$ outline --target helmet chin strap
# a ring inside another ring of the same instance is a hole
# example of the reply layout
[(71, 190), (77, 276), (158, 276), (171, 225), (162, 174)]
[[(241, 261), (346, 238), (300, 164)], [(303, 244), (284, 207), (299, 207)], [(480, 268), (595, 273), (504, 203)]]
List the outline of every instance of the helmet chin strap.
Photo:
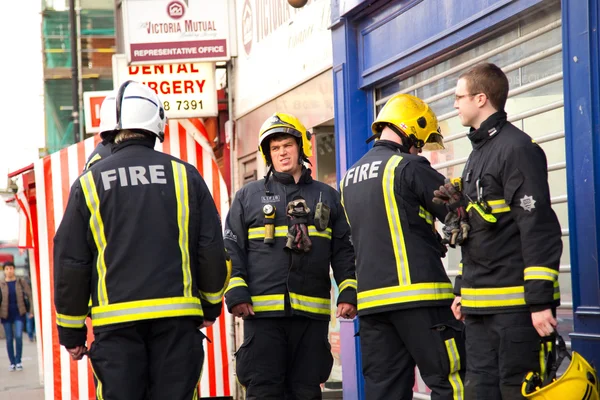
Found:
[(395, 125), (391, 124), (387, 124), (388, 127), (395, 133), (400, 137), (403, 146), (408, 150), (415, 145), (414, 140), (396, 127)]

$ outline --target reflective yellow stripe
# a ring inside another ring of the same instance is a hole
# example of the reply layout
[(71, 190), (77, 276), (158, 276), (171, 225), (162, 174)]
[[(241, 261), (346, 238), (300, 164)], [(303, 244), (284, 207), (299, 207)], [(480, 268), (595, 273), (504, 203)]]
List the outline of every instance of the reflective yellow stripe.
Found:
[(433, 221), (434, 219), (433, 215), (426, 210), (421, 206), (419, 206), (419, 216), (424, 219), (428, 224), (433, 225)]
[(338, 287), (339, 291), (340, 292), (341, 292), (345, 289), (350, 287), (356, 290), (357, 288), (357, 281), (354, 279), (346, 279), (340, 283)]
[(100, 212), (100, 203), (92, 173), (88, 172), (80, 178), (80, 183), (82, 187), (88, 208), (91, 214), (90, 223), (90, 227), (98, 252), (96, 264), (98, 277), (98, 285), (97, 292), (99, 306), (108, 305), (109, 301), (106, 286), (106, 266), (105, 262), (106, 240), (103, 223)]
[(493, 200), (487, 201), (487, 202), (491, 209), (492, 214), (508, 212), (510, 211), (510, 206), (506, 203), (504, 199), (499, 199), (501, 200)]
[(201, 299), (206, 301), (211, 304), (218, 304), (222, 301), (223, 291), (218, 292), (216, 293), (212, 293), (200, 291), (200, 295)]
[[(461, 288), (461, 293), (462, 299), (460, 304), (464, 307), (479, 308), (496, 307), (519, 306), (526, 305), (524, 293), (525, 293), (524, 286), (519, 286), (515, 287), (485, 288)], [(555, 280), (553, 299), (556, 300), (560, 299), (560, 293), (559, 282)]]
[[(309, 225), (308, 230), (309, 236), (316, 236), (325, 238), (330, 239), (332, 238), (332, 229), (327, 227), (325, 231), (318, 231), (314, 225)], [(256, 227), (248, 229), (248, 239), (264, 239), (265, 233), (264, 227)], [(275, 229), (275, 237), (286, 237), (288, 230), (288, 226), (276, 226)]]
[(329, 298), (322, 298), (303, 295), (296, 294), (290, 292), (290, 303), (292, 308), (296, 310), (303, 311), (311, 313), (328, 315), (331, 311), (331, 302)]
[(457, 348), (456, 343), (454, 338), (445, 341), (446, 348), (450, 364), (449, 382), (450, 382), (453, 389), (453, 400), (464, 400), (464, 388), (462, 380), (460, 376), (461, 362), (460, 355)]
[(525, 268), (524, 273), (524, 281), (531, 280), (543, 280), (554, 281), (558, 280), (559, 272), (553, 269), (545, 267), (537, 266), (529, 267)]
[(223, 288), (218, 292), (213, 293), (200, 291), (201, 300), (202, 299), (212, 304), (216, 304), (220, 303), (225, 292), (229, 285), (230, 279), (231, 279), (232, 265), (231, 259), (228, 256), (227, 250), (225, 248), (226, 262), (226, 268), (227, 270), (225, 282)]
[(56, 321), (57, 325), (67, 328), (82, 328), (85, 324), (85, 320), (88, 315), (78, 316), (72, 316), (56, 313)]
[(545, 364), (544, 360), (545, 352), (545, 345), (543, 342), (541, 343), (540, 344), (539, 360), (540, 364), (540, 376), (543, 380), (545, 376)]
[(382, 182), (385, 206), (396, 263), (399, 282), (399, 285), (411, 285), (411, 280), (406, 253), (406, 249), (394, 191), (395, 169), (403, 158), (400, 156), (392, 156), (387, 163), (384, 172)]
[(125, 322), (171, 317), (194, 316), (203, 316), (203, 313), (199, 298), (193, 297), (175, 297), (173, 298), (167, 298), (147, 300), (142, 300), (119, 303), (103, 306), (92, 307), (92, 320), (93, 326), (102, 326)]
[(460, 304), (464, 307), (471, 307), (475, 308), (486, 307), (493, 307), (514, 306), (525, 305), (524, 290), (524, 286), (520, 286), (516, 287), (490, 288), (482, 288), (478, 289), (470, 288), (461, 288), (461, 293), (462, 299)]
[(555, 300), (559, 300), (560, 298), (560, 289), (558, 280), (557, 279), (554, 283), (554, 288), (553, 299)]
[[(248, 233), (248, 239), (264, 239), (265, 234), (265, 230), (264, 227), (258, 227), (254, 228), (249, 228)], [(287, 232), (289, 227), (285, 226), (277, 226), (279, 227), (275, 227), (275, 237), (286, 237)]]
[(383, 288), (365, 291), (358, 293), (358, 310), (388, 305), (420, 301), (427, 301), (450, 300), (454, 298), (452, 283), (418, 283), (416, 284), (406, 285)]
[(230, 279), (229, 284), (225, 292), (226, 293), (232, 289), (236, 287), (248, 287), (248, 286), (244, 279), (239, 277), (234, 277)]
[(266, 295), (250, 296), (253, 304), (253, 311), (258, 312), (281, 311), (285, 311), (285, 296), (282, 294), (275, 295)]
[(340, 191), (340, 200), (348, 225), (351, 226), (350, 221), (348, 217), (348, 215), (345, 209), (344, 200), (343, 184), (344, 178), (342, 178), (342, 179), (340, 182), (340, 187), (339, 185)]
[(549, 353), (553, 351), (553, 342), (551, 341), (545, 341), (547, 342), (542, 342), (540, 345), (540, 351), (539, 355), (540, 363), (540, 375), (543, 381), (544, 379), (545, 381), (547, 372), (546, 369), (546, 358)]
[(460, 262), (458, 267), (458, 271), (459, 275), (462, 275), (463, 273), (463, 264), (464, 263)]
[(100, 379), (98, 377), (93, 367), (91, 362), (90, 361), (90, 366), (92, 370), (94, 376), (97, 382), (96, 387), (96, 396), (97, 400), (104, 400), (102, 393), (102, 383)]
[(85, 168), (86, 170), (90, 168), (93, 163), (94, 165), (94, 163), (102, 158), (99, 153), (96, 153), (90, 160), (86, 165)]
[(189, 219), (189, 204), (188, 191), (187, 172), (185, 166), (178, 162), (172, 160), (172, 166), (175, 184), (175, 188), (177, 203), (177, 209), (179, 236), (179, 244), (181, 252), (181, 256), (183, 279), (183, 296), (188, 297), (192, 297), (192, 277), (190, 264), (188, 231)]

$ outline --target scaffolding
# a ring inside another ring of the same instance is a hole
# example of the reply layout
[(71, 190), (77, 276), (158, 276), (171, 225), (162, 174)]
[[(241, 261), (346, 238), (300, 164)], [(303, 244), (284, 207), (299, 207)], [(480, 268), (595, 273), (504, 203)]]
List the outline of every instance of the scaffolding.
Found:
[[(42, 35), (44, 54), (45, 88), (46, 150), (51, 153), (68, 146), (74, 142), (72, 114), (72, 108), (71, 47), (68, 11), (59, 11), (47, 9), (42, 12)], [(84, 91), (108, 90), (112, 89), (112, 56), (115, 52), (114, 10), (80, 10), (80, 21), (81, 78)], [(83, 111), (82, 109), (80, 125), (84, 125)]]

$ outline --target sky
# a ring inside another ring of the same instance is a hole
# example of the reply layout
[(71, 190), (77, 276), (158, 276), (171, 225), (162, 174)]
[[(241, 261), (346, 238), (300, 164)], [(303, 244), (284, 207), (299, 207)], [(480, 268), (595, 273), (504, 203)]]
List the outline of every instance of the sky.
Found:
[[(38, 157), (38, 149), (44, 147), (44, 136), (43, 65), (41, 30), (41, 1), (14, 1), (8, 3), (9, 11), (0, 13), (0, 37), (2, 37), (2, 61), (0, 65), (0, 107), (3, 119), (0, 134), (0, 191), (6, 190), (8, 180), (7, 175), (9, 171), (17, 170), (34, 162)], [(4, 205), (4, 200), (0, 200), (0, 240), (12, 240), (18, 237), (18, 219), (16, 209)], [(19, 24), (14, 24), (15, 16), (18, 16)]]

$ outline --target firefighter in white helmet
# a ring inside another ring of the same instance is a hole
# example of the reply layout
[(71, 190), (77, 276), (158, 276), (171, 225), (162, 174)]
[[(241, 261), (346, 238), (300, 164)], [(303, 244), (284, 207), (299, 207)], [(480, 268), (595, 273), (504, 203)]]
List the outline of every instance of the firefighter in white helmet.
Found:
[[(210, 326), (221, 313), (222, 297), (228, 278), (220, 220), (211, 195), (203, 179), (194, 167), (175, 157), (153, 150), (156, 139), (163, 141), (166, 119), (162, 102), (152, 90), (140, 83), (128, 81), (104, 100), (101, 110), (102, 139), (115, 145), (111, 156), (91, 166), (73, 184), (65, 213), (54, 239), (54, 272), (56, 313), (60, 345), (66, 347), (72, 358), (79, 361), (87, 351), (97, 380), (97, 397), (109, 400), (188, 400), (197, 397), (196, 389), (204, 358), (203, 335), (197, 328)], [(86, 319), (90, 296), (94, 340), (90, 349), (86, 349)]]

